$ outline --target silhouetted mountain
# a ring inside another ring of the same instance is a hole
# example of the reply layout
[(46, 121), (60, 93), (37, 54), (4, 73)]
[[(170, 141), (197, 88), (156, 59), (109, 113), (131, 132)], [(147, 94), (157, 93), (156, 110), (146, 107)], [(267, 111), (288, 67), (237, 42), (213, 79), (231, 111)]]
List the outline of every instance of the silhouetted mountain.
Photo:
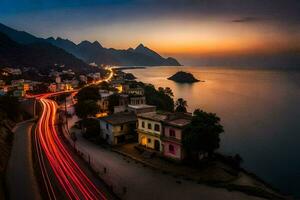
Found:
[(0, 22), (0, 31), (8, 36), (13, 40), (21, 44), (28, 44), (38, 42), (44, 41), (43, 40), (42, 38), (38, 38), (26, 32), (22, 31), (18, 31), (2, 24)]
[(13, 40), (21, 44), (43, 43), (45, 42), (50, 43), (55, 46), (60, 48), (72, 54), (78, 58), (83, 60), (88, 63), (94, 62), (98, 64), (120, 65), (129, 66), (135, 65), (136, 66), (147, 66), (170, 65), (180, 65), (176, 59), (172, 58), (164, 58), (154, 51), (146, 47), (141, 44), (135, 49), (130, 48), (127, 50), (119, 50), (110, 48), (106, 48), (102, 47), (100, 43), (96, 41), (92, 43), (88, 41), (83, 41), (77, 45), (71, 41), (67, 39), (58, 38), (54, 39), (53, 37), (46, 39), (39, 38), (32, 35), (23, 31), (18, 31), (4, 25), (0, 23), (0, 31), (8, 36)]
[(88, 65), (79, 59), (75, 57), (71, 54), (46, 42), (38, 42), (24, 45), (16, 42), (11, 39), (5, 34), (0, 32), (0, 67), (17, 67), (21, 68), (26, 67), (32, 67), (37, 69), (41, 72), (47, 72), (51, 69), (56, 68), (63, 65), (65, 69), (72, 69), (76, 73), (80, 73), (96, 71), (96, 69)]
[(88, 41), (83, 41), (75, 47), (73, 44), (71, 49), (67, 44), (62, 44), (58, 39), (54, 40), (49, 38), (46, 40), (52, 43), (52, 44), (64, 49), (67, 51), (89, 63), (96, 62), (94, 63), (101, 64), (117, 65), (128, 66), (151, 66), (168, 65), (172, 65), (176, 66), (180, 65), (176, 59), (172, 58), (164, 58), (154, 51), (146, 47), (141, 44), (136, 49), (130, 48), (127, 50), (119, 50), (111, 48), (105, 48), (97, 41), (92, 43)]

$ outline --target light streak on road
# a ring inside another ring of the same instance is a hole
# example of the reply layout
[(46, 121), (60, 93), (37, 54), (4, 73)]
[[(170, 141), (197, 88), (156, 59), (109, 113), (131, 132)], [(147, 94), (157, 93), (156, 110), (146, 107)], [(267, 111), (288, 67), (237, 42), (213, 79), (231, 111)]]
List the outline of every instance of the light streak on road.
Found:
[[(49, 174), (49, 165), (58, 182), (68, 198), (79, 200), (83, 199), (90, 200), (107, 199), (98, 187), (87, 177), (80, 167), (72, 157), (72, 154), (66, 145), (59, 136), (55, 127), (57, 107), (55, 102), (46, 98), (56, 95), (73, 92), (73, 94), (78, 91), (64, 91), (66, 92), (48, 93), (34, 96), (40, 101), (42, 108), (42, 113), (35, 132), (35, 148), (42, 176), (48, 195), (49, 199), (57, 199), (58, 196), (54, 186), (53, 179)], [(98, 84), (104, 81), (109, 81), (113, 76), (113, 70), (109, 68), (110, 74), (106, 79), (101, 80), (93, 84)]]
[(53, 188), (53, 184), (50, 179), (45, 165), (45, 158), (50, 166), (55, 176), (69, 199), (85, 199), (89, 200), (98, 199), (106, 199), (102, 192), (96, 187), (80, 168), (74, 159), (73, 159), (69, 150), (61, 140), (56, 130), (55, 125), (56, 112), (57, 108), (56, 104), (54, 101), (44, 98), (40, 99), (43, 109), (43, 111), (40, 119), (38, 123), (35, 138), (36, 136), (36, 148), (44, 182), (50, 199), (56, 199), (56, 194)]

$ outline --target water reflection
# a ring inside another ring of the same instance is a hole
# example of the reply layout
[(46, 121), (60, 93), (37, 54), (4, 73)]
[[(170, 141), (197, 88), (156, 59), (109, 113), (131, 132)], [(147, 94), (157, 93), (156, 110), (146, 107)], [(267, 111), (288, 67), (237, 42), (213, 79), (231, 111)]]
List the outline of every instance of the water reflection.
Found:
[[(285, 191), (300, 195), (299, 191), (300, 185), (300, 154), (298, 145), (300, 141), (300, 73), (296, 71), (284, 71), (214, 68), (192, 67), (151, 67), (144, 69), (127, 70), (135, 75), (141, 81), (154, 84), (157, 87), (171, 87), (176, 99), (181, 97), (187, 100), (189, 112), (197, 108), (216, 113), (221, 117), (226, 132), (222, 137), (221, 151), (228, 153), (240, 153), (245, 161), (244, 166)], [(179, 84), (166, 79), (181, 69), (193, 73), (196, 78), (205, 81), (192, 84)]]

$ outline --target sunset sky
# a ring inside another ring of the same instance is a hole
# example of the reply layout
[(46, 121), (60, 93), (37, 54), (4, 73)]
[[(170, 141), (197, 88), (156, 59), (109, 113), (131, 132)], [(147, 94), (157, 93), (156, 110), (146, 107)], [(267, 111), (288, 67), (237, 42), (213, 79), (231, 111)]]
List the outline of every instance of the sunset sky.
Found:
[(164, 55), (174, 56), (184, 60), (197, 56), (239, 55), (257, 53), (271, 54), (281, 52), (288, 52), (300, 49), (300, 1), (294, 0), (174, 0), (130, 0), (126, 1), (118, 0), (54, 0), (48, 1), (40, 0), (1, 0), (0, 7), (0, 16), (1, 22), (14, 28), (26, 31), (41, 37), (58, 37), (67, 38), (77, 43), (83, 40), (98, 40), (103, 46), (124, 49), (137, 46), (140, 42)]

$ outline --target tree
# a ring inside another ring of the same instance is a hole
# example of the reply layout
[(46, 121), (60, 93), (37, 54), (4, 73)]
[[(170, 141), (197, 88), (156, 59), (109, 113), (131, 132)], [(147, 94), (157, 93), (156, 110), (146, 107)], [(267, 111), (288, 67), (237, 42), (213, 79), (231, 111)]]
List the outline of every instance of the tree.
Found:
[(83, 119), (85, 119), (90, 116), (94, 116), (100, 111), (99, 107), (95, 101), (91, 100), (85, 100), (83, 101), (78, 101), (75, 105), (75, 111), (77, 116)]
[(96, 86), (90, 86), (88, 87), (83, 88), (77, 93), (76, 97), (78, 101), (78, 102), (88, 100), (92, 100), (96, 101), (96, 100), (100, 99), (99, 88)]
[(100, 133), (100, 127), (99, 123), (97, 119), (87, 118), (89, 119), (85, 119), (81, 121), (81, 124), (82, 128), (86, 131), (82, 132), (82, 133), (84, 137), (89, 139), (90, 138), (97, 137)]
[(146, 100), (148, 104), (156, 106), (158, 110), (169, 111), (171, 112), (174, 111), (174, 101), (171, 95), (173, 94), (171, 89), (165, 89), (160, 87), (157, 91), (154, 86), (150, 84), (146, 84), (144, 85), (140, 85), (144, 88)]
[(20, 108), (20, 104), (18, 100), (19, 99), (15, 97), (10, 95), (5, 95), (0, 97), (0, 113), (2, 113), (2, 117), (5, 118), (7, 117), (8, 118), (12, 120), (16, 120), (19, 118), (21, 110)]
[(211, 156), (215, 150), (219, 148), (220, 138), (220, 134), (224, 132), (223, 126), (220, 123), (220, 118), (216, 114), (212, 113), (208, 113), (198, 109), (194, 111), (191, 123), (184, 129), (183, 134), (183, 145), (186, 150), (190, 153), (195, 152), (199, 154), (200, 152), (208, 153), (209, 156)]
[(186, 109), (187, 105), (187, 101), (182, 98), (179, 98), (175, 103), (176, 109), (175, 107), (175, 112), (187, 112), (187, 107)]

